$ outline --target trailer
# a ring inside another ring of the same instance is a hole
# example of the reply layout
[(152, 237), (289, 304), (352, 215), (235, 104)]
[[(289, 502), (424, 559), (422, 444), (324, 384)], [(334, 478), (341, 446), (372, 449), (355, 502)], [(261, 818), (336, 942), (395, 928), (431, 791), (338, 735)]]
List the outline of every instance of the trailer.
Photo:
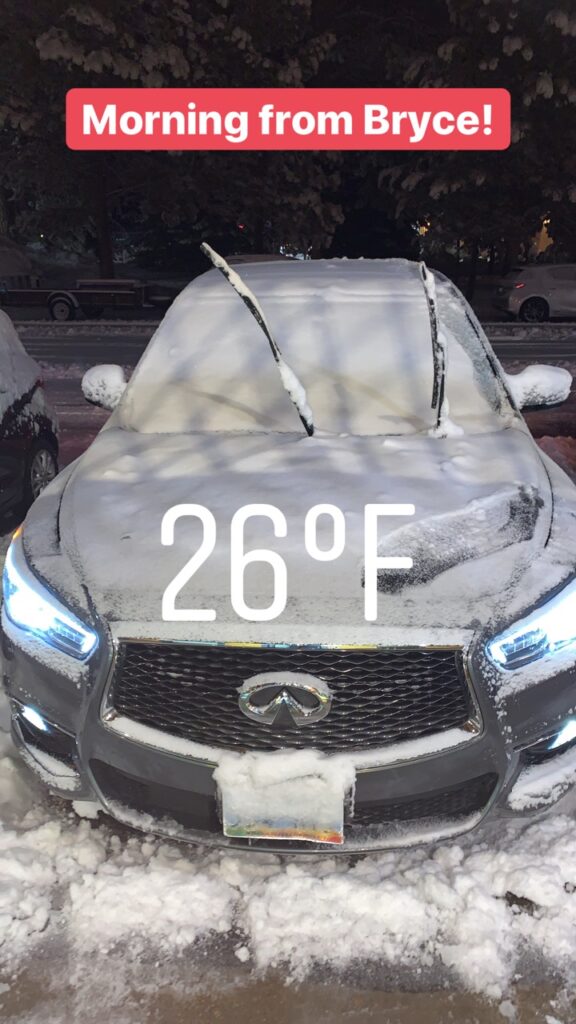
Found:
[(0, 307), (8, 309), (12, 307), (39, 307), (48, 311), (52, 320), (63, 322), (82, 317), (93, 319), (101, 315), (105, 309), (112, 309), (119, 312), (131, 310), (164, 309), (172, 302), (178, 291), (176, 287), (165, 284), (125, 279), (79, 279), (73, 288), (41, 288), (39, 279), (30, 278), (17, 280), (9, 279), (0, 280)]

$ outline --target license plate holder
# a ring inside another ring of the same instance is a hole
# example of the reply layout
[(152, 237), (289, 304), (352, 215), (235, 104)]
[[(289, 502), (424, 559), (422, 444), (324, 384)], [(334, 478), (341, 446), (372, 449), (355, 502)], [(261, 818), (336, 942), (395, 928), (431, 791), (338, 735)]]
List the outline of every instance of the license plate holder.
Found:
[(316, 775), (308, 775), (297, 778), (291, 778), (265, 786), (252, 786), (228, 784), (220, 787), (223, 827), (223, 835), (232, 838), (293, 841), (320, 843), (330, 845), (342, 845), (344, 841), (344, 800), (342, 794), (329, 785), (326, 779)]

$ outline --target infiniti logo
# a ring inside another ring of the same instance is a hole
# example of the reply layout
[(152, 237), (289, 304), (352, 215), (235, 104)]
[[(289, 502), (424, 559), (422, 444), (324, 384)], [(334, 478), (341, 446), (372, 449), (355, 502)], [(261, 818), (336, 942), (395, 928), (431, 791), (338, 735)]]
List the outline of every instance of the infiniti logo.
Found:
[(304, 726), (319, 721), (330, 712), (332, 697), (330, 689), (323, 680), (308, 674), (288, 671), (261, 673), (246, 679), (239, 689), (239, 708), (249, 719), (278, 727)]

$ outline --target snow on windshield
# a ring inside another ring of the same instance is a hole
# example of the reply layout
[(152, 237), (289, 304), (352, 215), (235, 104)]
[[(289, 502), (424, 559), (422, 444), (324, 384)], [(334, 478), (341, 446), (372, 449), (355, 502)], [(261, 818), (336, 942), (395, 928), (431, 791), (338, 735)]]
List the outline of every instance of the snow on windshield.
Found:
[[(433, 377), (432, 348), (426, 298), (417, 264), (402, 260), (332, 261), (256, 264), (244, 268), (244, 280), (261, 304), (284, 355), (305, 386), (317, 429), (338, 433), (371, 434), (403, 434), (427, 431), (436, 423), (431, 404)], [(287, 398), (258, 325), (217, 271), (211, 271), (188, 286), (171, 307), (137, 368), (119, 409), (119, 422), (124, 427), (146, 433), (247, 430), (299, 431), (298, 415)], [(445, 324), (449, 351), (448, 395), (451, 420), (470, 433), (499, 429), (497, 385), (481, 343), (466, 318), (466, 306), (440, 274), (438, 280), (438, 303), (441, 325)]]

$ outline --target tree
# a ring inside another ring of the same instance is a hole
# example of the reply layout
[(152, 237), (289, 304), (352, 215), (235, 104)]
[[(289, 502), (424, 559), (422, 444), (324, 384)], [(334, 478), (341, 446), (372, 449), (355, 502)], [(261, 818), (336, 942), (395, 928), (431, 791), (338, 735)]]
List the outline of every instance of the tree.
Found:
[(15, 9), (8, 13), (0, 55), (1, 79), (5, 101), (0, 111), (4, 155), (0, 177), (17, 211), (16, 232), (25, 239), (40, 233), (68, 242), (94, 240), (100, 256), (101, 272), (109, 277), (113, 269), (111, 239), (113, 217), (121, 221), (126, 207), (137, 222), (159, 211), (166, 226), (186, 223), (192, 236), (202, 228), (210, 233), (241, 221), (249, 225), (255, 238), (265, 239), (264, 223), (273, 223), (275, 238), (318, 246), (330, 236), (340, 216), (339, 207), (324, 196), (338, 187), (338, 155), (191, 153), (72, 153), (63, 146), (65, 90), (78, 86), (304, 85), (328, 56), (335, 40), (330, 32), (314, 27), (311, 2), (281, 1), (272, 8), (261, 0), (251, 0), (233, 5), (224, 0), (205, 0), (196, 4), (183, 0), (167, 5), (158, 0), (143, 5), (133, 0), (94, 0), (90, 4), (71, 6), (64, 2), (41, 2), (21, 20)]
[[(382, 174), (381, 184), (394, 194), (397, 213), (427, 220), (431, 224), (430, 240), (450, 235), (455, 239), (465, 239), (476, 254), (480, 246), (498, 247), (502, 256), (516, 257), (519, 245), (535, 232), (546, 214), (550, 215), (552, 237), (576, 199), (576, 70), (573, 38), (576, 33), (576, 15), (564, 2), (563, 9), (544, 11), (541, 5), (495, 0), (446, 0), (445, 9), (448, 19), (446, 37), (432, 50), (420, 41), (396, 54), (396, 73), (406, 85), (454, 87), (493, 86), (509, 88), (512, 98), (513, 123), (512, 144), (508, 152), (464, 153), (460, 152), (404, 154)], [(472, 259), (469, 292), (473, 286), (475, 267)]]
[[(372, 252), (412, 246), (411, 224), (427, 225), (424, 247), (430, 253), (459, 244), (473, 255), (488, 246), (501, 263), (514, 258), (546, 214), (550, 219), (550, 232), (566, 245), (576, 197), (576, 81), (573, 54), (576, 19), (573, 0), (556, 9), (506, 0), (421, 0), (385, 7), (380, 0), (187, 0), (91, 0), (73, 4), (68, 0), (40, 0), (21, 9), (7, 4), (0, 47), (0, 146), (0, 189), (4, 189), (12, 232), (21, 241), (41, 233), (77, 246), (93, 245), (99, 250), (102, 272), (111, 272), (113, 231), (136, 227), (175, 235), (181, 241), (234, 236), (237, 223), (245, 224), (242, 245), (272, 249), (285, 242), (303, 250), (328, 251), (340, 223), (334, 247), (360, 253), (369, 226)], [(503, 86), (511, 91), (513, 103), (513, 143), (506, 153), (385, 153), (72, 153), (64, 147), (64, 94), (70, 86)], [(472, 257), (469, 290), (473, 287), (475, 261)]]

